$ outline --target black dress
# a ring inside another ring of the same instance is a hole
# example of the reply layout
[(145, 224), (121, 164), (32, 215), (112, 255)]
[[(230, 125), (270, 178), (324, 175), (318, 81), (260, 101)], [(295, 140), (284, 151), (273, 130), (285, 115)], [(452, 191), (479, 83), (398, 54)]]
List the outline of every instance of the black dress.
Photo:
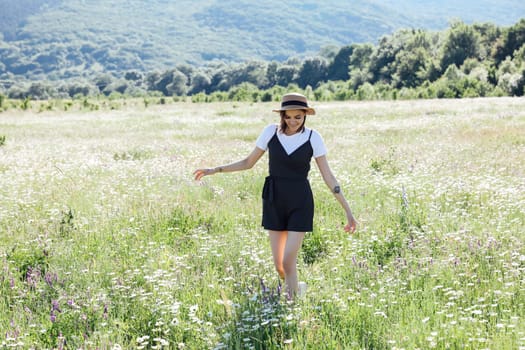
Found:
[(314, 204), (313, 196), (307, 176), (310, 169), (310, 162), (313, 154), (313, 150), (310, 140), (312, 133), (311, 129), (308, 141), (288, 155), (278, 138), (276, 132), (268, 143), (269, 159), (269, 175), (265, 180), (262, 196), (263, 200), (263, 208), (262, 225), (266, 230), (284, 231), (310, 232), (313, 228)]

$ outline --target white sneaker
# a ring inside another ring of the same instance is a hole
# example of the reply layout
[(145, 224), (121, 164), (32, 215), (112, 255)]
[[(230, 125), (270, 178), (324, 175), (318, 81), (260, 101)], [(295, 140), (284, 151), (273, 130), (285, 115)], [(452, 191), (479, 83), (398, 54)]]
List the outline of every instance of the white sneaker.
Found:
[(303, 298), (306, 294), (307, 289), (307, 285), (306, 283), (301, 281), (301, 282), (298, 283), (298, 287), (297, 296), (301, 298)]

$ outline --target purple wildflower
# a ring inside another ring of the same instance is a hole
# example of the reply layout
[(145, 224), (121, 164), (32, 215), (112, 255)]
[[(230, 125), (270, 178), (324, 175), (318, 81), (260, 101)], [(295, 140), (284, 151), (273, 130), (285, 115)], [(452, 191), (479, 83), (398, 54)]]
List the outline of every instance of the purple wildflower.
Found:
[(267, 293), (269, 290), (264, 283), (263, 279), (261, 278), (260, 277), (260, 282), (262, 293)]
[(57, 300), (53, 300), (52, 303), (52, 312), (54, 311), (58, 311), (60, 313), (62, 312), (60, 308), (59, 304)]
[(58, 282), (58, 275), (55, 273), (46, 272), (45, 277), (44, 275), (45, 282), (50, 286), (48, 287), (53, 287), (53, 284), (57, 282)]

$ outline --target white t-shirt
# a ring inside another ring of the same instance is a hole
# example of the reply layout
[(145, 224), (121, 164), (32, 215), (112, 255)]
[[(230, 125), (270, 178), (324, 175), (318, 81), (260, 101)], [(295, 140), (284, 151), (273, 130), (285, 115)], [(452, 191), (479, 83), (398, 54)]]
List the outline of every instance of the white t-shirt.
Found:
[[(310, 131), (312, 130), (312, 134), (310, 140), (313, 150), (313, 157), (315, 158), (326, 155), (327, 151), (323, 140), (320, 134), (316, 131), (309, 128), (305, 127), (304, 132), (295, 134), (288, 136), (285, 134), (278, 131), (277, 134), (278, 139), (288, 155), (290, 154), (302, 145), (307, 142), (310, 135)], [(269, 142), (275, 133), (278, 126), (275, 124), (269, 124), (261, 133), (256, 142), (256, 146), (266, 152)]]

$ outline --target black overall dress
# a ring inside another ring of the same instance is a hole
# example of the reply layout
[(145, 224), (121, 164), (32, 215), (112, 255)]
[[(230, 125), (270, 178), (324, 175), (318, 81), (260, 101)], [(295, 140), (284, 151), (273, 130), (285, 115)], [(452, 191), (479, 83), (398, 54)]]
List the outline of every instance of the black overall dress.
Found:
[(314, 202), (312, 191), (307, 177), (310, 169), (310, 162), (313, 154), (313, 150), (310, 140), (312, 133), (311, 129), (308, 141), (288, 155), (277, 137), (277, 130), (268, 143), (269, 159), (269, 175), (265, 180), (262, 196), (263, 200), (263, 208), (262, 225), (266, 230), (308, 232), (313, 231)]

